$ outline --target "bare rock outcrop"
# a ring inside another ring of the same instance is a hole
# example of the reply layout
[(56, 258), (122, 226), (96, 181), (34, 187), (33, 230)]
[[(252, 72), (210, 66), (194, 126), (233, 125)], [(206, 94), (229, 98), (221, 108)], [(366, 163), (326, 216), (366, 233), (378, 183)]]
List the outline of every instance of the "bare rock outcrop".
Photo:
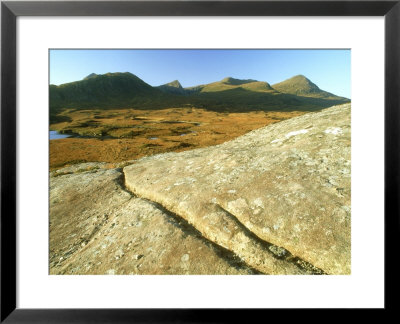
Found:
[(122, 188), (123, 175), (120, 169), (106, 170), (106, 163), (88, 163), (77, 166), (65, 168), (53, 174), (50, 179), (50, 274), (252, 274), (258, 272), (246, 265), (231, 252), (218, 246), (207, 240), (195, 229), (182, 219), (169, 213), (156, 204), (133, 196)]
[(264, 273), (275, 274), (317, 273), (350, 274), (351, 229), (350, 198), (351, 152), (350, 103), (294, 118), (253, 131), (234, 140), (216, 146), (178, 153), (161, 154), (144, 158), (124, 168), (126, 187), (135, 194), (155, 202), (186, 220), (201, 232), (204, 237), (233, 252), (249, 265)]

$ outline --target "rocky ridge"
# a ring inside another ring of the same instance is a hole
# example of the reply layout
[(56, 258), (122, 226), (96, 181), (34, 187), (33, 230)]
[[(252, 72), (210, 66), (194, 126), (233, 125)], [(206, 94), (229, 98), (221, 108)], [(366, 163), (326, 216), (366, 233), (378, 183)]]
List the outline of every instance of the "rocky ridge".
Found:
[(118, 109), (122, 108), (145, 109), (164, 109), (174, 107), (191, 107), (204, 108), (211, 111), (238, 111), (242, 112), (257, 111), (274, 111), (278, 110), (295, 111), (313, 111), (350, 101), (349, 99), (337, 96), (320, 89), (304, 76), (297, 76), (275, 85), (276, 89), (266, 82), (249, 79), (244, 80), (228, 77), (218, 81), (186, 88), (182, 87), (178, 80), (162, 85), (154, 87), (130, 72), (116, 72), (114, 73), (98, 74), (92, 73), (84, 79), (59, 85), (51, 84), (49, 88), (49, 101), (51, 116), (51, 123), (56, 122), (59, 115), (70, 109)]
[(159, 154), (128, 162), (125, 168), (107, 169), (107, 164), (96, 163), (80, 165), (52, 172), (50, 179), (50, 273), (55, 274), (274, 274), (350, 274), (351, 229), (350, 184), (351, 167), (350, 160), (350, 103), (297, 117), (253, 131), (234, 140), (215, 146), (177, 153)]

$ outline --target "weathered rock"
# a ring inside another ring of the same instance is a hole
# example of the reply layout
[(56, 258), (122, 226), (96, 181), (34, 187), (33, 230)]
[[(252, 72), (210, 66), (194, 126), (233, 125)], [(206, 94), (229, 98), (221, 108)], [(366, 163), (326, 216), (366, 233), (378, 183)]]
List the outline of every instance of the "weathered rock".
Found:
[(108, 167), (106, 167), (110, 164), (103, 162), (88, 162), (86, 163), (75, 164), (70, 166), (69, 166), (50, 172), (51, 176), (55, 177), (68, 174), (77, 173), (88, 171), (94, 171), (100, 169), (111, 169)]
[[(329, 274), (350, 274), (351, 229), (350, 214), (351, 165), (350, 158), (350, 103), (294, 118), (256, 130), (229, 142), (216, 146), (178, 153), (167, 153), (144, 158), (124, 168), (126, 187), (139, 196), (157, 202), (170, 211), (184, 218), (210, 240), (232, 251), (249, 265), (263, 272), (274, 274), (289, 274), (306, 273), (308, 268), (317, 271), (312, 265)], [(298, 264), (305, 265), (301, 270)]]
[[(97, 170), (89, 172), (81, 172), (50, 177), (50, 268), (60, 263), (60, 257), (64, 262), (73, 254), (89, 242), (104, 225), (108, 223), (112, 214), (131, 198), (130, 194), (120, 189), (119, 182), (121, 178), (121, 173), (116, 170)], [(72, 172), (69, 168), (64, 172)]]
[(122, 174), (120, 169), (105, 170), (103, 164), (92, 164), (63, 169), (50, 178), (50, 274), (222, 274), (251, 274), (256, 272), (244, 264), (231, 253), (204, 239), (201, 234), (183, 220), (165, 211), (154, 203), (133, 196), (121, 187)]

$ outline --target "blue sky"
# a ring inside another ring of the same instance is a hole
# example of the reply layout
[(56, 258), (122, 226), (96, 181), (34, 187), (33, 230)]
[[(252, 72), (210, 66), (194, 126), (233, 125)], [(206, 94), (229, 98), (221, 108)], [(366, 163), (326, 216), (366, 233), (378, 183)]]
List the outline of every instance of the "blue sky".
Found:
[(240, 79), (254, 79), (272, 84), (285, 80), (295, 75), (302, 74), (308, 78), (322, 89), (344, 97), (351, 98), (351, 50), (50, 50), (50, 83), (56, 85), (80, 80), (91, 73), (103, 74), (110, 72), (131, 72), (150, 85), (157, 86), (177, 79), (185, 87), (214, 82), (229, 76)]

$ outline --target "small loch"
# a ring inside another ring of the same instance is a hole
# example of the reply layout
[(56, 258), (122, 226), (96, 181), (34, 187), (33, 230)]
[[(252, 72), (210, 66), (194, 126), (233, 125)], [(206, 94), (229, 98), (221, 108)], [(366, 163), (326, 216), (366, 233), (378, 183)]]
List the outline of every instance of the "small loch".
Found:
[(63, 134), (59, 133), (56, 131), (50, 131), (49, 138), (51, 140), (66, 138), (72, 136), (69, 134)]

